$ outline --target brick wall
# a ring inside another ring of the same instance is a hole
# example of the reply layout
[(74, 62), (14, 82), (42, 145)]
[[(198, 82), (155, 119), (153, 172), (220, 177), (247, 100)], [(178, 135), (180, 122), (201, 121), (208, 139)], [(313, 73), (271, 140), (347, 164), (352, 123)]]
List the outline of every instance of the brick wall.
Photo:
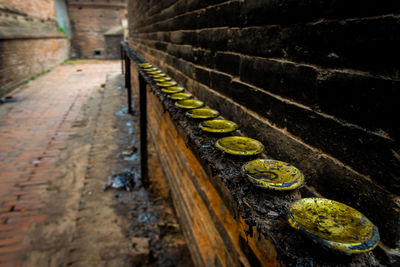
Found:
[(165, 166), (162, 170), (168, 185), (175, 208), (181, 223), (185, 238), (190, 241), (188, 245), (193, 261), (198, 266), (280, 266), (277, 253), (274, 245), (255, 229), (252, 236), (247, 235), (249, 228), (239, 215), (237, 209), (232, 208), (234, 201), (220, 179), (205, 170), (193, 151), (189, 148), (186, 136), (180, 134), (184, 129), (175, 125), (171, 115), (164, 111), (163, 104), (147, 86), (147, 105), (149, 141), (149, 146), (153, 146), (158, 156), (158, 166)]
[(218, 109), (226, 118), (237, 122), (244, 133), (263, 142), (270, 157), (293, 163), (306, 174), (307, 189), (311, 195), (317, 194), (346, 203), (362, 211), (380, 228), (381, 237), (385, 246), (396, 248), (399, 243), (400, 150), (398, 145), (399, 131), (395, 107), (399, 88), (399, 68), (396, 62), (399, 57), (400, 5), (397, 1), (326, 1), (273, 1), (269, 0), (235, 1), (187, 1), (179, 0), (157, 1), (131, 0), (128, 4), (130, 45), (147, 60), (159, 66), (211, 107)]
[(24, 0), (0, 0), (0, 9), (6, 9), (12, 11), (17, 14), (23, 14), (27, 16), (32, 17), (39, 18), (43, 20), (55, 20), (56, 16), (55, 1), (53, 0), (28, 0), (30, 1)]
[(53, 67), (62, 62), (69, 57), (69, 41), (66, 35), (57, 31), (58, 27), (56, 21), (55, 1), (45, 0), (29, 1), (5, 0), (0, 0), (0, 96), (5, 94), (23, 82)]
[(80, 58), (105, 58), (106, 54), (106, 47), (104, 34), (111, 29), (121, 25), (121, 21), (125, 18), (126, 12), (126, 0), (114, 0), (110, 1), (100, 0), (91, 1), (85, 0), (70, 0), (68, 3), (68, 9), (71, 25), (73, 37), (72, 40), (72, 47), (74, 52), (74, 56)]
[(31, 39), (20, 41), (22, 40), (0, 40), (0, 50), (2, 51), (1, 60), (2, 64), (0, 70), (0, 82), (1, 86), (0, 91), (0, 95), (17, 86), (23, 81), (27, 80), (34, 76), (47, 70), (61, 63), (68, 57), (69, 45), (68, 39), (63, 38), (58, 39)]

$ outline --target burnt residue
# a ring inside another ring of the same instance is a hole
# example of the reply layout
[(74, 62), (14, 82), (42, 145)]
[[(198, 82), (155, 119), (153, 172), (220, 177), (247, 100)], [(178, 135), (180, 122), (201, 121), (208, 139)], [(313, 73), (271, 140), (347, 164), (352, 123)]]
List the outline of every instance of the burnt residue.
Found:
[[(139, 72), (150, 86), (153, 93), (160, 99), (166, 112), (170, 114), (176, 126), (186, 141), (186, 145), (191, 149), (211, 177), (215, 176), (221, 179), (230, 192), (235, 203), (228, 203), (226, 207), (235, 206), (239, 215), (244, 219), (249, 229), (246, 234), (252, 236), (252, 231), (256, 230), (261, 233), (275, 245), (279, 256), (279, 261), (285, 266), (382, 266), (372, 252), (349, 256), (331, 252), (314, 243), (289, 226), (287, 222), (287, 210), (289, 203), (302, 198), (302, 190), (296, 190), (289, 192), (271, 192), (256, 187), (249, 183), (241, 172), (241, 168), (244, 163), (255, 158), (269, 158), (267, 152), (259, 156), (245, 157), (226, 155), (214, 146), (219, 137), (201, 131), (198, 127), (198, 121), (190, 119), (185, 115), (186, 111), (175, 106), (174, 101), (167, 97), (145, 72), (138, 67)], [(133, 59), (137, 64), (145, 61), (134, 53)], [(240, 135), (239, 131), (232, 135)]]

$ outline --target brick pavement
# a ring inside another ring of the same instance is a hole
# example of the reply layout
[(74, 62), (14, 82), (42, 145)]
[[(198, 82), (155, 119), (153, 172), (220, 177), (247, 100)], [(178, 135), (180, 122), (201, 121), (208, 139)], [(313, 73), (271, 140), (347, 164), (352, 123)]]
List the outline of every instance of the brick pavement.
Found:
[(97, 64), (63, 65), (55, 68), (51, 72), (28, 83), (24, 89), (18, 89), (14, 92), (17, 102), (0, 105), (0, 266), (22, 266), (26, 256), (33, 249), (29, 237), (38, 224), (46, 221), (47, 216), (44, 211), (46, 204), (42, 200), (50, 181), (56, 178), (57, 164), (67, 157), (65, 150), (72, 141), (68, 137), (75, 133), (75, 123), (81, 119), (81, 108), (85, 105), (94, 89), (105, 82), (107, 72), (120, 70), (119, 62), (104, 61)]

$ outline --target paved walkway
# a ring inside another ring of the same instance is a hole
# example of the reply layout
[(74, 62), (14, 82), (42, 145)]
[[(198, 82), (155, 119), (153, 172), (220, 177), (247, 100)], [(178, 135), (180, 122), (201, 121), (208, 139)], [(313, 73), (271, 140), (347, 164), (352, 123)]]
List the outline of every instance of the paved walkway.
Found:
[[(50, 259), (40, 259), (46, 250), (51, 251), (58, 242), (45, 243), (43, 239), (60, 238), (59, 246), (64, 246), (66, 242), (60, 237), (75, 238), (74, 229), (80, 207), (80, 195), (74, 196), (69, 189), (73, 188), (75, 192), (84, 190), (84, 177), (90, 167), (87, 157), (91, 150), (90, 139), (95, 133), (93, 118), (85, 117), (81, 110), (92, 100), (92, 112), (98, 112), (93, 95), (99, 92), (104, 85), (107, 72), (120, 72), (120, 63), (116, 61), (106, 61), (95, 64), (60, 65), (49, 73), (38, 78), (13, 93), (17, 102), (0, 105), (0, 266), (20, 266), (27, 262), (41, 264), (46, 260), (48, 266), (55, 266), (60, 263), (68, 264), (61, 258), (72, 251), (65, 251), (56, 255)], [(41, 231), (39, 235), (38, 228), (55, 224), (55, 219), (58, 225), (45, 232)], [(67, 161), (72, 163), (71, 169), (59, 164)], [(81, 141), (78, 145), (75, 135), (80, 135)], [(71, 147), (75, 147), (74, 154), (71, 154)], [(93, 127), (84, 131), (88, 125)], [(75, 161), (70, 161), (73, 155)], [(68, 197), (63, 195), (68, 192)], [(53, 207), (61, 207), (57, 210)]]

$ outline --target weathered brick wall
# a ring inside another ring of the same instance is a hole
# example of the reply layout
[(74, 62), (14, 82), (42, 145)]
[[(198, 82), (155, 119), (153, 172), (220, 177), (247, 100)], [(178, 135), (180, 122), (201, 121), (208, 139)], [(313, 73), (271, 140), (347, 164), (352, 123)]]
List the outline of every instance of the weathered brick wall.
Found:
[(64, 38), (58, 39), (38, 39), (16, 40), (0, 40), (0, 50), (2, 50), (0, 72), (0, 82), (1, 86), (0, 91), (0, 95), (17, 86), (23, 81), (27, 80), (34, 76), (47, 70), (61, 63), (68, 58), (69, 44), (68, 40)]
[(396, 1), (299, 1), (252, 0), (248, 1), (186, 1), (180, 0), (158, 1), (131, 0), (128, 5), (129, 21), (129, 44), (141, 55), (149, 61), (159, 66), (208, 105), (219, 110), (227, 118), (237, 122), (244, 133), (263, 142), (269, 155), (273, 158), (293, 163), (306, 174), (307, 189), (311, 195), (317, 194), (346, 203), (360, 210), (379, 226), (383, 243), (392, 248), (396, 248), (399, 242), (399, 197), (400, 152), (398, 144), (399, 130), (397, 123), (396, 101), (399, 89), (399, 66), (396, 61), (399, 56), (400, 4)]
[(0, 9), (6, 9), (12, 11), (17, 14), (24, 14), (31, 17), (39, 18), (43, 20), (55, 20), (56, 16), (55, 1), (53, 0), (0, 0)]
[[(121, 21), (125, 18), (126, 12), (126, 0), (111, 0), (113, 1), (97, 0), (92, 1), (86, 0), (70, 0), (68, 3), (68, 9), (71, 25), (73, 37), (72, 40), (72, 47), (74, 52), (74, 56), (78, 58), (105, 58), (106, 54), (106, 47), (104, 34), (111, 29), (121, 25)], [(95, 51), (99, 51), (96, 55)]]
[(159, 98), (147, 87), (147, 104), (149, 146), (153, 146), (158, 155), (160, 165), (165, 166), (162, 170), (168, 185), (175, 208), (181, 222), (185, 238), (190, 241), (189, 248), (193, 261), (198, 266), (249, 266), (254, 262), (253, 266), (280, 266), (276, 250), (273, 244), (254, 228), (254, 234), (250, 236), (246, 234), (250, 229), (241, 217), (237, 209), (232, 209), (234, 201), (227, 189), (218, 177), (210, 175), (204, 168), (188, 146), (186, 138), (178, 132), (185, 131), (180, 127), (175, 125), (171, 116), (165, 110)]
[(10, 0), (0, 0), (0, 96), (5, 94), (26, 80), (51, 68), (62, 62), (69, 57), (69, 41), (66, 35), (57, 31), (55, 1), (51, 0), (24, 1)]

